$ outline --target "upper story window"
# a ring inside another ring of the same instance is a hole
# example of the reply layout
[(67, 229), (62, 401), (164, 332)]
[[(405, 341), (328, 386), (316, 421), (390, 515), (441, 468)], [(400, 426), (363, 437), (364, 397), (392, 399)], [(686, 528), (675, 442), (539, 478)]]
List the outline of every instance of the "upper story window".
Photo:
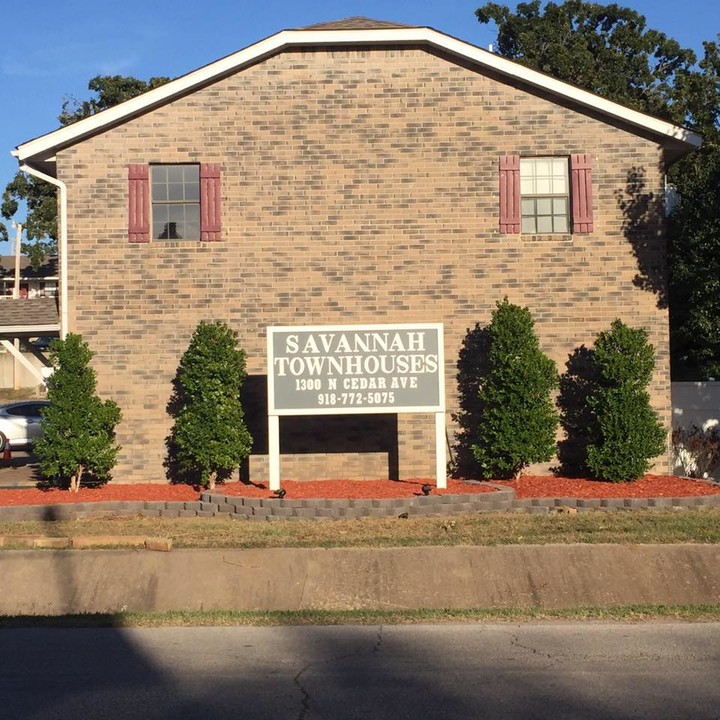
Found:
[(152, 225), (152, 239), (187, 240), (200, 240), (200, 180), (199, 165), (152, 165), (151, 170)]
[(128, 238), (131, 243), (146, 243), (152, 240), (182, 240), (208, 242), (220, 241), (222, 210), (221, 165), (216, 163), (194, 164), (129, 164), (128, 169)]
[(518, 155), (501, 155), (499, 165), (499, 228), (501, 233), (528, 235), (560, 235), (594, 233), (593, 206), (592, 158), (589, 154), (573, 154), (569, 156), (522, 158)]
[(568, 163), (566, 158), (540, 157), (536, 158), (520, 158), (521, 230), (523, 234), (569, 233), (569, 200)]

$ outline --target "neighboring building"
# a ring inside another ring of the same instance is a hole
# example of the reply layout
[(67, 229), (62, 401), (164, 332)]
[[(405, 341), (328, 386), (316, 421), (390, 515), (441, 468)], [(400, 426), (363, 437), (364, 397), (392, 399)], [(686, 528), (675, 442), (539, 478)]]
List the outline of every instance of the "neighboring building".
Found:
[[(57, 257), (48, 257), (43, 264), (36, 269), (31, 266), (29, 258), (21, 255), (20, 259), (19, 298), (58, 297), (58, 266)], [(0, 256), (0, 299), (13, 296), (15, 281), (15, 256)]]
[[(468, 329), (488, 322), (496, 301), (506, 297), (531, 309), (542, 345), (563, 372), (569, 355), (617, 318), (648, 330), (658, 363), (651, 389), (654, 405), (669, 428), (670, 398), (663, 177), (667, 165), (701, 144), (698, 135), (605, 100), (436, 31), (358, 18), (280, 33), (109, 110), (20, 145), (15, 153), (22, 167), (61, 186), (61, 250), (67, 262), (67, 296), (60, 299), (63, 330), (81, 333), (94, 351), (100, 393), (118, 400), (124, 416), (117, 434), (123, 449), (115, 476), (126, 481), (163, 481), (164, 440), (172, 423), (166, 411), (179, 361), (199, 320), (223, 319), (238, 331), (248, 358), (247, 410), (255, 444), (248, 471), (253, 480), (267, 479), (267, 443), (264, 399), (267, 325), (444, 322), (449, 443), (455, 430), (451, 413), (457, 409), (456, 362)], [(284, 418), (281, 424), (282, 477), (430, 477), (434, 471), (434, 425), (422, 414), (340, 418)]]

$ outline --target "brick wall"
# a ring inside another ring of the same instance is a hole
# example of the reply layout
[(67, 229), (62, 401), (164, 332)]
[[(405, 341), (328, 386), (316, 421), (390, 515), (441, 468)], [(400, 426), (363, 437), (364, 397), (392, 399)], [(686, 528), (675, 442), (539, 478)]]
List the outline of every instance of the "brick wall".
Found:
[[(165, 410), (180, 358), (198, 321), (223, 319), (237, 330), (248, 356), (248, 411), (257, 443), (248, 468), (253, 481), (268, 477), (264, 420), (265, 329), (268, 325), (439, 322), (445, 325), (447, 425), (452, 443), (457, 394), (455, 362), (467, 329), (488, 322), (496, 301), (505, 297), (532, 310), (541, 344), (563, 371), (569, 355), (617, 318), (648, 329), (659, 360), (652, 388), (654, 404), (669, 425), (669, 367), (666, 310), (661, 308), (664, 285), (665, 247), (657, 215), (662, 189), (659, 146), (649, 140), (421, 49), (287, 51), (58, 154), (58, 176), (68, 184), (69, 284), (70, 330), (82, 333), (95, 352), (100, 394), (116, 399), (125, 413), (118, 435), (123, 448), (115, 476), (124, 481), (163, 481), (164, 440), (171, 424)], [(431, 415), (342, 420), (293, 419), (282, 422), (283, 478), (429, 476), (434, 472), (434, 423)], [(566, 238), (499, 235), (498, 227), (498, 158), (505, 154), (589, 154), (593, 157), (595, 232)], [(127, 240), (127, 164), (155, 162), (211, 162), (222, 164), (223, 229), (220, 243), (159, 241), (130, 245)]]

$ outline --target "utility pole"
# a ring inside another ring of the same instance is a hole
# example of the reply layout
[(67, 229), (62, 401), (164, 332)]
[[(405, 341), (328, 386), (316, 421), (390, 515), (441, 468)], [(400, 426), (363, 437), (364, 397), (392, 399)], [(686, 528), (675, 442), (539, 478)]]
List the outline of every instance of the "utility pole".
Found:
[[(13, 222), (13, 226), (16, 232), (14, 252), (15, 256), (15, 273), (14, 280), (13, 299), (18, 299), (20, 296), (20, 265), (21, 241), (23, 226), (21, 223)], [(13, 389), (18, 390), (21, 384), (20, 379), (20, 367), (16, 356), (13, 357)], [(20, 342), (17, 336), (14, 340), (14, 346), (19, 353), (20, 347)]]
[(14, 251), (15, 257), (15, 270), (14, 283), (13, 298), (17, 300), (20, 296), (20, 266), (21, 244), (21, 240), (23, 227), (22, 223), (13, 222), (12, 224), (16, 232)]

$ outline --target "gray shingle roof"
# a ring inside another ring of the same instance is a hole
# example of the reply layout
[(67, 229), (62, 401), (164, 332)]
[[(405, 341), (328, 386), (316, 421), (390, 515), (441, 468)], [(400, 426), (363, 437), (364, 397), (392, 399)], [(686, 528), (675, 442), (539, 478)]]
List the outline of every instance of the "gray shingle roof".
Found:
[(0, 334), (9, 332), (10, 328), (40, 326), (59, 326), (57, 299), (47, 297), (45, 298), (23, 299), (0, 298)]
[(338, 20), (323, 22), (316, 24), (299, 28), (303, 30), (343, 30), (403, 28), (416, 27), (414, 26), (357, 16)]
[[(58, 273), (58, 259), (56, 256), (48, 257), (42, 265), (36, 270), (31, 267), (29, 258), (25, 256), (20, 256), (20, 269), (22, 278), (36, 278), (57, 277)], [(15, 270), (15, 257), (11, 255), (0, 255), (0, 278), (13, 278)]]

